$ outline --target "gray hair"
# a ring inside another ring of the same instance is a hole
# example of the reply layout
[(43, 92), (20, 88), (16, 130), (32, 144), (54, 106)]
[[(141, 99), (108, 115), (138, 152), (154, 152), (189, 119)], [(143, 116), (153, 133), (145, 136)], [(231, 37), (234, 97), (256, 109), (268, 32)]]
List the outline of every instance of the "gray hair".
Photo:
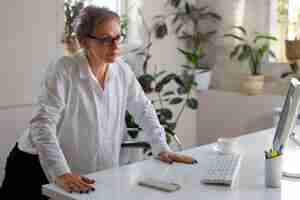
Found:
[(118, 14), (108, 9), (109, 8), (94, 6), (96, 5), (92, 5), (86, 7), (81, 10), (79, 15), (76, 20), (75, 27), (75, 32), (78, 40), (81, 41), (89, 35), (94, 33), (97, 25), (110, 20), (115, 20), (120, 21), (120, 18)]

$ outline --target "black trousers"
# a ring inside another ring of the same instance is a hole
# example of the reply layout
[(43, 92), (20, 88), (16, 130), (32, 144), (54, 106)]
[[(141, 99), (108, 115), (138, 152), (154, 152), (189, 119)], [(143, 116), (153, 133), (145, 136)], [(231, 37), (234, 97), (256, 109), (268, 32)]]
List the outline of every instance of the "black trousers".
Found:
[(5, 168), (5, 175), (4, 180), (0, 189), (0, 199), (7, 200), (27, 199), (30, 200), (47, 200), (48, 198), (42, 195), (42, 184), (48, 184), (48, 181), (41, 167), (39, 159), (37, 155), (30, 154), (19, 150), (17, 143), (8, 156)]

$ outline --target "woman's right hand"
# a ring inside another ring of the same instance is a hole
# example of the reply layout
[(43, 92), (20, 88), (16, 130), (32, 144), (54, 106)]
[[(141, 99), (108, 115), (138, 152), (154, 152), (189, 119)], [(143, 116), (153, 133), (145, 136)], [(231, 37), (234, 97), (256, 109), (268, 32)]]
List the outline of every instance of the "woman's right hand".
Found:
[(82, 176), (71, 173), (67, 173), (60, 176), (57, 176), (55, 179), (55, 183), (66, 191), (71, 193), (74, 192), (83, 193), (87, 193), (91, 191), (93, 191), (96, 189), (92, 186), (95, 182), (96, 181)]

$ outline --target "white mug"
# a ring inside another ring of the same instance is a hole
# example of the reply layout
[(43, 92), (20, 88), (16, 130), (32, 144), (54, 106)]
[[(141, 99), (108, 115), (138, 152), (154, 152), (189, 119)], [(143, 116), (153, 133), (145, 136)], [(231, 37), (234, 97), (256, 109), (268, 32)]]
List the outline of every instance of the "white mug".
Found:
[(236, 152), (236, 140), (233, 138), (224, 138), (222, 137), (217, 139), (217, 143), (216, 148), (219, 153), (224, 154), (231, 154)]

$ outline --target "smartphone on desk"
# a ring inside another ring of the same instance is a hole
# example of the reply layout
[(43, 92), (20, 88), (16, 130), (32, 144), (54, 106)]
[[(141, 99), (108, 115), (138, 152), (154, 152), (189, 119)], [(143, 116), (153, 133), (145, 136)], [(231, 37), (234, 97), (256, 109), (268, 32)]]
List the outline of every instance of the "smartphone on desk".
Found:
[(139, 181), (138, 182), (139, 185), (142, 186), (151, 188), (167, 192), (171, 192), (176, 191), (180, 189), (180, 185), (175, 183), (171, 183), (166, 181), (158, 180), (160, 179), (148, 178), (144, 178)]

